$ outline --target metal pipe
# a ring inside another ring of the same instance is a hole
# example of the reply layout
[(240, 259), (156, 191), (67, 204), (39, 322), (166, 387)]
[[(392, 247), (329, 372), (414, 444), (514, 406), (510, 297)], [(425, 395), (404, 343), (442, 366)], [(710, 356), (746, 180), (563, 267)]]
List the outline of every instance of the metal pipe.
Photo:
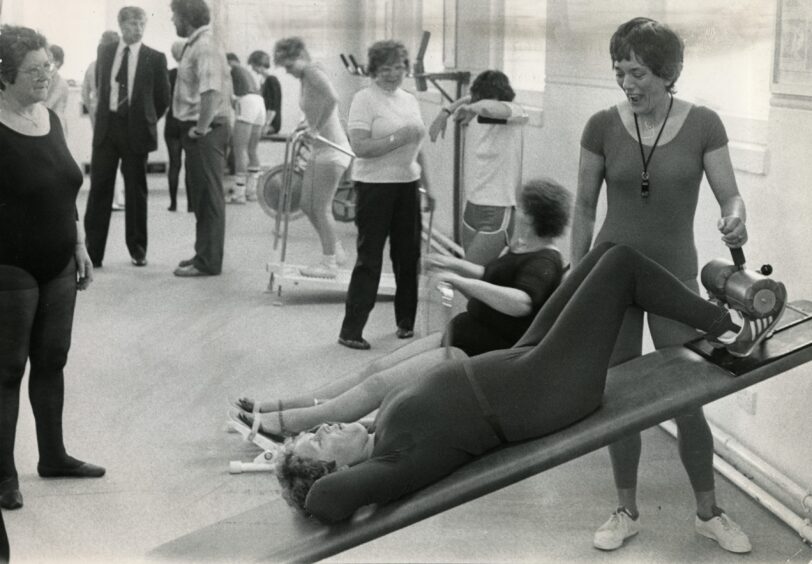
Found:
[(354, 159), (357, 158), (354, 152), (343, 147), (327, 139), (320, 135), (315, 135), (313, 138), (318, 141), (327, 145), (349, 156)]
[[(812, 508), (812, 495), (724, 432), (711, 425), (715, 448), (719, 453), (714, 455), (714, 468), (748, 495), (793, 529), (807, 542), (812, 542), (812, 524), (809, 518), (799, 515), (795, 509), (787, 506), (787, 500), (792, 505), (798, 505), (808, 514)], [(677, 426), (672, 420), (660, 424), (661, 428), (674, 437), (677, 437)], [(739, 468), (745, 471), (756, 470), (753, 476), (746, 475)]]
[[(449, 251), (459, 256), (464, 256), (464, 251), (462, 247), (450, 238), (438, 232), (433, 232), (432, 237), (433, 241), (432, 246), (441, 250), (442, 251)], [(425, 224), (424, 229), (425, 231)]]
[(302, 145), (305, 134), (305, 129), (298, 131), (294, 131), (290, 136), (290, 155), (286, 155), (286, 161), (284, 167), (284, 179), (281, 194), (284, 223), (281, 256), (281, 262), (285, 263), (289, 230), (290, 212), (292, 204), (292, 188), (296, 165), (294, 161), (298, 156), (299, 150)]

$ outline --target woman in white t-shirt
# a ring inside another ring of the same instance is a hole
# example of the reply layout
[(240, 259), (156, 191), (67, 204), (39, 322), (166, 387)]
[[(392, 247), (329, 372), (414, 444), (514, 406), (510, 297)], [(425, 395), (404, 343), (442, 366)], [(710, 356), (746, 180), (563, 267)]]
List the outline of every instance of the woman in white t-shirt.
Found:
[(430, 139), (435, 142), (437, 137), (445, 134), (448, 118), (453, 114), (466, 125), (463, 182), (466, 200), (463, 217), (463, 245), (466, 260), (481, 265), (487, 264), (498, 257), (508, 244), (513, 228), (513, 220), (517, 194), (520, 189), (522, 176), (523, 127), (529, 119), (522, 107), (512, 102), (515, 94), (506, 75), (498, 70), (486, 70), (477, 76), (470, 88), (470, 94), (441, 109), (429, 130)]
[[(349, 139), (357, 158), (351, 169), (357, 192), (356, 222), (358, 230), (357, 257), (346, 299), (346, 311), (338, 342), (351, 348), (369, 349), (370, 345), (362, 336), (363, 329), (376, 300), (386, 238), (390, 238), (390, 254), (396, 281), (395, 312), (398, 338), (412, 338), (417, 304), (421, 233), (419, 186), (429, 192), (421, 151), (421, 144), (426, 132), (416, 97), (400, 88), (408, 69), (408, 54), (402, 42), (387, 40), (374, 43), (368, 50), (368, 70), (373, 82), (354, 96), (348, 118)], [(433, 205), (433, 199), (429, 196), (429, 206)]]

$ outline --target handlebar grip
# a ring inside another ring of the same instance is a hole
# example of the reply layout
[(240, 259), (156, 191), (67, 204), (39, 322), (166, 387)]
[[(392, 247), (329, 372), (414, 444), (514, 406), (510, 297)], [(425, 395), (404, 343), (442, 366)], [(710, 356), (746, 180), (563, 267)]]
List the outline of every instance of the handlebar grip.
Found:
[(742, 248), (731, 248), (730, 251), (734, 264), (738, 267), (744, 267), (746, 262), (744, 253)]

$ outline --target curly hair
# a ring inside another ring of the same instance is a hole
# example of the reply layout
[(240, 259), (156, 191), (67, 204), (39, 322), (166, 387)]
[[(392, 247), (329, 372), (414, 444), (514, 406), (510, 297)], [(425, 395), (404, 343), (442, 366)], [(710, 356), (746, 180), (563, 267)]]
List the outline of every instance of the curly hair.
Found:
[(368, 71), (369, 75), (375, 78), (380, 67), (389, 64), (394, 64), (402, 61), (407, 68), (409, 67), (408, 52), (406, 48), (402, 42), (394, 40), (383, 40), (374, 43), (369, 47), (367, 56), (368, 62)]
[(631, 59), (632, 51), (638, 60), (649, 68), (653, 74), (668, 82), (667, 88), (670, 92), (675, 93), (674, 86), (681, 73), (683, 61), (684, 44), (681, 38), (668, 26), (650, 18), (636, 17), (620, 25), (612, 36), (610, 43), (610, 53), (613, 67), (616, 62)]
[(172, 11), (178, 15), (193, 28), (196, 29), (209, 24), (211, 20), (209, 8), (204, 0), (172, 0), (170, 6)]
[(5, 90), (5, 85), (15, 83), (20, 66), (28, 53), (42, 49), (47, 49), (48, 45), (46, 38), (41, 34), (32, 29), (26, 27), (9, 25), (1, 25), (0, 30), (0, 90)]
[(470, 90), (473, 102), (486, 99), (510, 102), (515, 98), (515, 93), (510, 84), (508, 77), (503, 72), (496, 70), (486, 70), (479, 74), (472, 83)]
[(304, 54), (307, 57), (309, 57), (303, 38), (294, 36), (281, 39), (275, 43), (273, 57), (275, 65), (279, 66), (285, 61), (298, 58)]
[(336, 471), (336, 461), (328, 462), (300, 456), (293, 452), (294, 439), (287, 439), (275, 468), (277, 478), (282, 489), (282, 496), (289, 505), (302, 511), (307, 515), (305, 504), (307, 496), (314, 483), (322, 477)]
[(532, 219), (534, 230), (541, 237), (557, 237), (562, 235), (569, 222), (572, 198), (570, 192), (556, 182), (548, 178), (540, 178), (527, 181), (523, 186), (520, 196), (522, 211)]
[(247, 61), (248, 64), (268, 69), (270, 68), (270, 58), (269, 54), (264, 51), (260, 50), (256, 50), (251, 53), (248, 58)]

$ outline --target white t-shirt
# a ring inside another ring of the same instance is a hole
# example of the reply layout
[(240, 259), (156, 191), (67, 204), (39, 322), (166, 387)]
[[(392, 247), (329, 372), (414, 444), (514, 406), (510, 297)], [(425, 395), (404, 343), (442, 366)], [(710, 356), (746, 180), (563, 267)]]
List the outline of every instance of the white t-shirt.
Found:
[[(466, 127), (464, 165), (464, 188), (467, 201), (479, 205), (511, 207), (516, 205), (516, 196), (520, 188), (522, 176), (523, 122), (501, 124), (479, 123), (476, 117)], [(511, 117), (520, 117), (526, 115), (522, 107), (515, 103), (503, 102), (511, 109)]]
[[(368, 87), (356, 93), (351, 104), (348, 121), (348, 130), (360, 130), (369, 131), (373, 139), (387, 137), (406, 125), (418, 125), (423, 128), (425, 138), (425, 129), (417, 100), (415, 96), (399, 88), (392, 92), (384, 90), (373, 83)], [(422, 142), (406, 144), (378, 157), (370, 158), (357, 158), (353, 164), (352, 180), (371, 183), (400, 183), (416, 181), (420, 178), (421, 169), (416, 159), (422, 143)]]

